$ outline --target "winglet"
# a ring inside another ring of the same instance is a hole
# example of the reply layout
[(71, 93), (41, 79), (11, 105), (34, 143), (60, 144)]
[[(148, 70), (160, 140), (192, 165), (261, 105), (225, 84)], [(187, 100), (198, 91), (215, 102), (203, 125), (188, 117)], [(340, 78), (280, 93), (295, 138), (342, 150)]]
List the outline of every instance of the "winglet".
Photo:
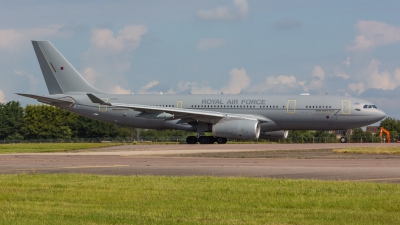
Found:
[(111, 106), (111, 104), (109, 103), (107, 103), (102, 100), (94, 95), (90, 93), (87, 93), (87, 95), (93, 103), (97, 103), (103, 105), (107, 105)]

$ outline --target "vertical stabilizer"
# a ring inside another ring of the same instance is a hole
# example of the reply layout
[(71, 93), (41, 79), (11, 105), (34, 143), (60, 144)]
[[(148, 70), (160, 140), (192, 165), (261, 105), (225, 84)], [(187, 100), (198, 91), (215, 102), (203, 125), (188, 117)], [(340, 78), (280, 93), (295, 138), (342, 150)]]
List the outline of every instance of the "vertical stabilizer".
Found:
[(70, 92), (100, 93), (102, 93), (90, 85), (78, 72), (64, 57), (49, 41), (32, 41), (33, 46), (45, 80), (48, 89), (50, 94), (62, 94)]

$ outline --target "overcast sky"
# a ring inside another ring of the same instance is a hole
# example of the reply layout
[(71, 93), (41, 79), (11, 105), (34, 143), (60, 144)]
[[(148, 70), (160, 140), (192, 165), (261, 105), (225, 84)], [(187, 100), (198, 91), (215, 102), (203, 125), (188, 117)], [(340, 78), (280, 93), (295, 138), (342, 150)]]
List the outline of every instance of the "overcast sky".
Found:
[(119, 1), (6, 1), (2, 0), (0, 10), (0, 102), (19, 100), (23, 105), (37, 102), (13, 94), (18, 92), (42, 95), (48, 93), (30, 40), (49, 40), (94, 87), (112, 93), (156, 93), (160, 92), (174, 94), (221, 93), (299, 94), (306, 92), (316, 95), (326, 95), (353, 96), (372, 101), (390, 116), (400, 118), (400, 1), (387, 0), (374, 1), (362, 0), (343, 1), (305, 0), (292, 1), (280, 0), (273, 1), (265, 0), (212, 0), (190, 1), (185, 0)]

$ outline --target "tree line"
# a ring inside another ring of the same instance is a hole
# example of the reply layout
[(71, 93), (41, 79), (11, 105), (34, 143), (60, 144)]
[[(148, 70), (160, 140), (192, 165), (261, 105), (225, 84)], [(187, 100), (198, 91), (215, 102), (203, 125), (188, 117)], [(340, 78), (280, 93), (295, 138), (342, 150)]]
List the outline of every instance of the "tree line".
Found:
[[(20, 140), (43, 139), (62, 139), (85, 138), (129, 138), (139, 140), (154, 140), (162, 141), (175, 140), (183, 140), (189, 135), (195, 135), (195, 133), (183, 131), (171, 130), (158, 131), (154, 130), (134, 129), (127, 127), (121, 127), (81, 116), (63, 109), (43, 104), (21, 106), (19, 102), (15, 101), (11, 101), (6, 103), (0, 103), (0, 140)], [(321, 140), (327, 140), (334, 139), (336, 136), (328, 131), (290, 131), (288, 140), (299, 142), (324, 142)], [(350, 137), (352, 141), (358, 141), (361, 139), (368, 142), (373, 142), (377, 136), (368, 131), (363, 131), (361, 128), (353, 129), (353, 133)], [(380, 123), (384, 127), (391, 132), (393, 136), (400, 134), (400, 120), (388, 117)]]
[(23, 108), (18, 101), (12, 101), (5, 103), (0, 103), (0, 140), (21, 140), (44, 139), (68, 139), (81, 138), (85, 139), (104, 138), (128, 138), (137, 139), (149, 137), (155, 138), (159, 137), (161, 141), (166, 138), (175, 139), (176, 136), (180, 139), (187, 136), (186, 131), (178, 131), (158, 132), (154, 130), (145, 130), (133, 129), (129, 127), (119, 127), (115, 125), (81, 116), (63, 109), (43, 104), (35, 105), (27, 105)]

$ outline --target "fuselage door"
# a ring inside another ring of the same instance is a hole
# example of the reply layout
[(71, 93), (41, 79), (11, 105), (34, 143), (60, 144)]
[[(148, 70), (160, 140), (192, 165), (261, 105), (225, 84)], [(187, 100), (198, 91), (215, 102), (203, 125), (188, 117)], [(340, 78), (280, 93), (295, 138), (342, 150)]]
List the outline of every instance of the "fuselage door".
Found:
[(296, 106), (296, 100), (288, 100), (287, 105), (287, 114), (295, 114)]
[(351, 114), (350, 101), (351, 100), (342, 100), (342, 114)]
[(179, 108), (183, 108), (183, 101), (177, 101), (176, 107)]

